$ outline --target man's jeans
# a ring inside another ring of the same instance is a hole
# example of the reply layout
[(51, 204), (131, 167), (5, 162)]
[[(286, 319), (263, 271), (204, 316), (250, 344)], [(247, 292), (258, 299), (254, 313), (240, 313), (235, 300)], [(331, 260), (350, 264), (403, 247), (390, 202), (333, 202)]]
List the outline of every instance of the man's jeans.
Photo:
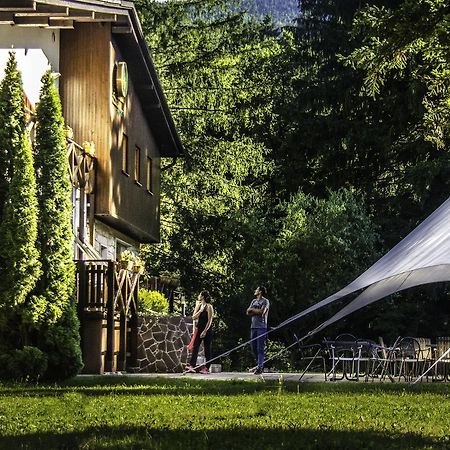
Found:
[(251, 328), (251, 335), (252, 343), (251, 341), (252, 350), (257, 360), (257, 367), (262, 370), (264, 366), (264, 352), (265, 342), (267, 334), (267, 329), (263, 328)]

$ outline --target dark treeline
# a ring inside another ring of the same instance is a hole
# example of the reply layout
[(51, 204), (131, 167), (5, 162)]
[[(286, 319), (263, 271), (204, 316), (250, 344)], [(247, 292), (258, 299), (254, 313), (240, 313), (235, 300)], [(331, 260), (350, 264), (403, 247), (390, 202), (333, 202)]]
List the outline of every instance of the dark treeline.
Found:
[[(266, 17), (260, 20), (243, 12), (239, 3), (221, 0), (167, 1), (136, 0), (145, 32), (187, 155), (172, 165), (163, 160), (162, 243), (144, 249), (148, 271), (155, 275), (168, 274), (178, 278), (189, 299), (204, 287), (213, 291), (218, 317), (217, 350), (230, 348), (248, 335), (248, 324), (244, 312), (258, 283), (267, 283), (272, 304), (270, 319), (272, 326), (343, 287), (401, 239), (448, 197), (450, 168), (448, 160), (449, 88), (448, 21), (449, 7), (437, 0), (421, 1), (301, 0), (295, 22), (282, 26)], [(355, 314), (324, 332), (330, 337), (343, 330), (365, 337), (384, 336), (388, 342), (400, 335), (445, 335), (450, 311), (445, 284), (406, 291)], [(278, 333), (276, 339), (291, 343), (293, 334), (303, 335), (333, 313), (332, 306)]]

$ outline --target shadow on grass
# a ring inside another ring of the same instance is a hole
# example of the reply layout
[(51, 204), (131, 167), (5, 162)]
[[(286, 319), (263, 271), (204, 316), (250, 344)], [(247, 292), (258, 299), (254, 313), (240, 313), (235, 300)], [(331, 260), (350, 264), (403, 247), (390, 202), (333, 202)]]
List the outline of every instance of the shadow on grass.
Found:
[(124, 395), (219, 395), (230, 396), (263, 392), (290, 392), (299, 394), (304, 393), (337, 394), (357, 395), (379, 393), (406, 393), (420, 395), (426, 393), (440, 395), (450, 395), (450, 383), (425, 383), (414, 385), (402, 384), (341, 382), (337, 383), (325, 382), (304, 383), (252, 380), (197, 380), (189, 378), (181, 379), (133, 377), (123, 377), (115, 376), (114, 378), (93, 376), (88, 378), (76, 378), (65, 383), (48, 385), (44, 384), (15, 384), (11, 383), (0, 385), (0, 397), (25, 396), (30, 397), (56, 397), (75, 392), (85, 395), (93, 396)]
[(290, 429), (233, 428), (225, 430), (221, 429), (192, 431), (188, 429), (175, 431), (138, 427), (111, 427), (91, 428), (81, 432), (57, 433), (38, 433), (22, 436), (0, 437), (0, 449), (73, 449), (77, 448), (90, 449), (185, 449), (277, 449), (281, 448), (296, 449), (419, 449), (427, 448), (448, 449), (448, 443), (414, 434), (401, 434), (397, 433), (365, 431), (354, 432), (350, 431), (320, 430), (300, 429), (293, 424)]

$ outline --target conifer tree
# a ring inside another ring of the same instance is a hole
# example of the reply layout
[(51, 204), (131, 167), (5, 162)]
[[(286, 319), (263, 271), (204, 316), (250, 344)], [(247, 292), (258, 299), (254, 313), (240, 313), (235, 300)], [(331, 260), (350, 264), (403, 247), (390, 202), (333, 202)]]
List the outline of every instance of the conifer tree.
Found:
[(76, 374), (81, 366), (81, 356), (79, 331), (79, 324), (76, 316), (74, 298), (75, 267), (72, 257), (71, 202), (71, 185), (68, 176), (64, 127), (61, 104), (52, 74), (48, 72), (43, 76), (40, 100), (37, 109), (36, 152), (36, 168), (39, 191), (38, 196), (40, 215), (40, 225), (38, 233), (38, 245), (42, 256), (43, 274), (38, 283), (36, 294), (31, 302), (29, 313), (32, 322), (39, 324), (37, 346), (48, 354), (48, 365), (47, 378), (64, 378)]
[(36, 246), (38, 213), (36, 191), (36, 183), (31, 145), (25, 125), (25, 116), (21, 75), (18, 71), (14, 53), (11, 52), (2, 84), (0, 90), (0, 147), (2, 151), (2, 166), (3, 208), (0, 225), (0, 264), (2, 276), (0, 288), (0, 306), (9, 307), (23, 304), (28, 294), (34, 288), (40, 272), (40, 266)]

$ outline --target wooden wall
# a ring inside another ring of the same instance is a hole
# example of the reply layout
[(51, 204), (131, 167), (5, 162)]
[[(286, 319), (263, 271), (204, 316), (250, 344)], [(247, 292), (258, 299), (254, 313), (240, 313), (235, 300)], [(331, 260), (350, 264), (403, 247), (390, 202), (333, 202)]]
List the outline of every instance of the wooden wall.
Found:
[[(61, 75), (60, 86), (64, 115), (67, 124), (73, 128), (75, 140), (80, 143), (84, 141), (94, 141), (96, 146), (96, 156), (98, 160), (95, 207), (96, 217), (139, 242), (159, 242), (160, 161), (158, 149), (148, 124), (144, 119), (139, 100), (130, 81), (129, 93), (123, 106), (118, 108), (117, 103), (113, 102), (113, 69), (116, 61), (126, 60), (126, 55), (121, 55), (119, 49), (113, 43), (110, 24), (77, 24), (74, 30), (61, 30), (61, 60), (60, 69)], [(129, 165), (128, 177), (122, 170), (122, 141), (124, 133), (128, 137)], [(148, 193), (146, 185), (147, 155), (153, 159), (153, 193)], [(136, 145), (141, 149), (141, 185), (135, 182), (134, 171)]]
[(109, 183), (104, 183), (104, 179), (111, 170), (110, 160), (107, 156), (111, 147), (111, 125), (109, 105), (111, 94), (110, 63), (110, 40), (111, 30), (109, 24), (76, 24), (74, 30), (62, 30), (60, 36), (61, 47), (60, 70), (61, 74), (60, 87), (64, 117), (67, 125), (74, 129), (74, 140), (81, 144), (85, 141), (94, 141), (96, 148), (96, 156), (99, 162), (97, 170), (96, 205), (107, 202), (110, 197)]
[[(158, 242), (159, 238), (160, 168), (159, 151), (147, 122), (144, 117), (140, 103), (130, 78), (129, 87), (129, 92), (125, 100), (122, 114), (118, 107), (113, 104), (111, 110), (112, 124), (112, 144), (111, 157), (113, 170), (112, 175), (112, 198), (115, 210), (115, 215), (122, 218), (148, 235), (147, 242)], [(152, 160), (153, 166), (153, 188), (151, 193), (148, 192), (146, 183), (147, 173), (146, 160), (148, 155)], [(124, 134), (128, 140), (128, 174), (124, 173), (122, 169), (123, 158), (122, 147)], [(140, 184), (136, 183), (134, 171), (135, 163), (135, 150), (136, 146), (140, 148)], [(115, 44), (112, 52), (113, 64), (118, 61), (127, 60), (121, 53)], [(130, 66), (129, 71), (134, 70)]]

